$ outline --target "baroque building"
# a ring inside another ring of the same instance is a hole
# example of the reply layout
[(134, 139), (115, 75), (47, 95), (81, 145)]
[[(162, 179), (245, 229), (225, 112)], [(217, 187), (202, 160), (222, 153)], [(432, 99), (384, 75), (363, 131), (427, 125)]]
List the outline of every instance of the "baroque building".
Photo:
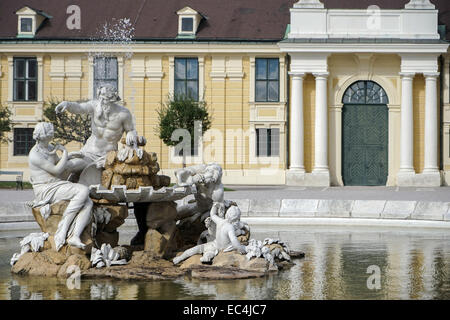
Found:
[[(181, 157), (159, 139), (156, 132), (158, 108), (174, 93), (186, 93), (207, 103), (213, 119), (211, 128), (197, 141), (188, 158), (188, 164), (216, 161), (223, 166), (225, 183), (242, 184), (282, 184), (306, 186), (354, 185), (441, 186), (450, 183), (450, 118), (448, 34), (446, 28), (450, 21), (446, 13), (450, 6), (446, 0), (366, 0), (356, 1), (320, 0), (226, 1), (196, 0), (183, 1), (135, 0), (131, 1), (105, 0), (95, 2), (83, 0), (71, 5), (57, 0), (1, 1), (0, 9), (3, 26), (0, 30), (0, 102), (13, 111), (13, 129), (10, 134), (11, 142), (0, 147), (0, 170), (24, 171), (27, 179), (27, 154), (33, 144), (32, 131), (36, 123), (42, 120), (45, 103), (51, 100), (78, 100), (95, 99), (98, 86), (110, 84), (116, 87), (123, 104), (135, 114), (138, 132), (150, 141), (145, 148), (158, 154), (163, 173), (171, 175), (181, 164)], [(72, 143), (67, 147), (75, 151), (80, 145)], [(105, 41), (105, 29), (108, 37), (117, 41)]]

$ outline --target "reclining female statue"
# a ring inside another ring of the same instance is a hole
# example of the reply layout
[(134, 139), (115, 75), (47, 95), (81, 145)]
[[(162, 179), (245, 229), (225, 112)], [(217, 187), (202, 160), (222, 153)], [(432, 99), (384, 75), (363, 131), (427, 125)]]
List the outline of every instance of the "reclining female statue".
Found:
[[(29, 154), (30, 180), (32, 184), (35, 196), (34, 207), (39, 207), (65, 200), (70, 201), (57, 228), (54, 239), (57, 252), (66, 242), (66, 237), (73, 222), (73, 231), (69, 236), (67, 242), (69, 245), (84, 249), (85, 247), (80, 238), (82, 233), (91, 220), (91, 215), (93, 203), (89, 197), (89, 189), (84, 185), (67, 181), (61, 178), (71, 168), (67, 151), (63, 146), (50, 144), (54, 134), (54, 129), (52, 123), (41, 122), (36, 125), (33, 134), (33, 138), (37, 141)], [(55, 153), (59, 150), (63, 152), (61, 158)]]

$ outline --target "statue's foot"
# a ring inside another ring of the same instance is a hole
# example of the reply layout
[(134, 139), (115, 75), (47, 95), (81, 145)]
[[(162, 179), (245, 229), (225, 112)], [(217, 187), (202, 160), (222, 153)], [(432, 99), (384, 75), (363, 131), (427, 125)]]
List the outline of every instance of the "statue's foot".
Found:
[(207, 256), (203, 256), (200, 258), (200, 262), (203, 264), (212, 264), (212, 259), (213, 261), (214, 255), (213, 257)]
[(55, 235), (54, 239), (55, 245), (56, 252), (57, 251), (59, 251), (65, 243), (66, 241), (65, 237), (59, 236), (60, 235)]
[(182, 260), (180, 256), (176, 257), (172, 260), (174, 264), (175, 265), (179, 264)]
[(131, 239), (130, 244), (131, 245), (141, 245), (145, 244), (145, 233), (140, 231), (138, 231), (136, 235)]
[(73, 236), (67, 241), (69, 245), (79, 248), (84, 250), (86, 246), (81, 242), (80, 238)]

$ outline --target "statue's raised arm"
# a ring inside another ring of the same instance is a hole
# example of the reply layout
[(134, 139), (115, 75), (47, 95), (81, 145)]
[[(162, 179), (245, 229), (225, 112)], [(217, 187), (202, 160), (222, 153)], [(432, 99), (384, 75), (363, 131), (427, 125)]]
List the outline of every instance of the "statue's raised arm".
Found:
[(93, 113), (94, 111), (94, 104), (90, 101), (81, 103), (75, 102), (63, 101), (56, 106), (55, 109), (56, 114), (64, 113), (67, 109), (70, 113), (79, 114), (86, 114)]
[(82, 103), (64, 101), (57, 106), (55, 110), (57, 114), (66, 111), (77, 114), (90, 114), (91, 118), (91, 127), (92, 133), (79, 153), (80, 156), (74, 159), (70, 159), (70, 167), (74, 175), (78, 175), (89, 166), (94, 163), (98, 170), (104, 167), (105, 159), (108, 152), (118, 150), (118, 143), (125, 132), (126, 134), (126, 144), (136, 148), (139, 140), (136, 130), (135, 120), (131, 112), (126, 108), (118, 104), (120, 100), (116, 88), (110, 85), (101, 86), (97, 91), (97, 99)]

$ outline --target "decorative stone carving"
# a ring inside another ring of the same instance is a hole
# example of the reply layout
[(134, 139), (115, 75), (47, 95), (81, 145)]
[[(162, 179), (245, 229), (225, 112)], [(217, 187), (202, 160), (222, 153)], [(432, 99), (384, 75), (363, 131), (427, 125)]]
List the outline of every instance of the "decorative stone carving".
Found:
[(294, 4), (294, 8), (311, 9), (324, 9), (324, 5), (321, 1), (317, 0), (299, 0), (298, 2)]
[(11, 259), (11, 263), (10, 261), (11, 266), (12, 266), (18, 261), (21, 256), (27, 252), (31, 251), (34, 252), (39, 252), (40, 250), (44, 245), (45, 239), (46, 241), (49, 235), (50, 234), (42, 232), (40, 233), (31, 233), (27, 236), (21, 241), (20, 242), (21, 249), (20, 253), (15, 253)]
[[(137, 189), (140, 187), (145, 187), (152, 186), (156, 189), (170, 186), (170, 177), (167, 176), (157, 175), (160, 169), (157, 159), (156, 153), (147, 153), (142, 149), (125, 145), (125, 147), (118, 151), (111, 151), (106, 155), (105, 168), (102, 173), (101, 179), (101, 183), (104, 188), (109, 189), (115, 185), (125, 185), (127, 189)], [(140, 136), (139, 145), (144, 147), (145, 143), (145, 139)]]
[(120, 259), (120, 254), (113, 249), (110, 244), (103, 243), (100, 249), (93, 248), (90, 259), (92, 266), (97, 268), (108, 267), (112, 265), (123, 265), (128, 263), (125, 259)]
[(430, 2), (430, 0), (411, 0), (409, 3), (405, 4), (405, 9), (435, 9), (435, 5)]

